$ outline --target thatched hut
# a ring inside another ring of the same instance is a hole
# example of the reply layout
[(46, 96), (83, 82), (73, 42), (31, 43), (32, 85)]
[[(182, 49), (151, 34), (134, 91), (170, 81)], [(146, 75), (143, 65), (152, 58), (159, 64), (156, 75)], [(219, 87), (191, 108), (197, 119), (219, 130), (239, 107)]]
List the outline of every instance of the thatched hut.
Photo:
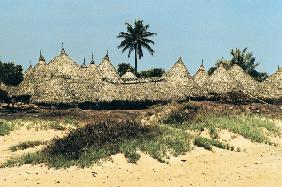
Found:
[(278, 68), (278, 70), (264, 81), (260, 83), (258, 90), (258, 93), (259, 97), (264, 98), (262, 99), (277, 100), (282, 100), (282, 68)]
[(166, 82), (166, 84), (161, 87), (165, 89), (163, 90), (168, 90), (167, 94), (168, 93), (177, 98), (197, 97), (201, 97), (206, 96), (207, 92), (203, 89), (199, 87), (195, 81), (194, 81), (184, 63), (180, 57), (178, 60), (168, 72), (163, 76)]
[(221, 62), (218, 68), (217, 68), (209, 78), (209, 81), (207, 85), (207, 89), (209, 93), (224, 94), (230, 92), (236, 91), (238, 88), (238, 87), (237, 83), (224, 67), (222, 63)]
[(122, 75), (121, 79), (125, 81), (133, 81), (138, 79), (133, 72), (129, 69), (128, 69), (126, 73), (123, 75)]
[(228, 71), (228, 72), (236, 82), (239, 90), (243, 92), (244, 93), (249, 94), (253, 96), (257, 95), (256, 94), (256, 90), (258, 85), (257, 81), (256, 81), (239, 66), (240, 65), (234, 64)]

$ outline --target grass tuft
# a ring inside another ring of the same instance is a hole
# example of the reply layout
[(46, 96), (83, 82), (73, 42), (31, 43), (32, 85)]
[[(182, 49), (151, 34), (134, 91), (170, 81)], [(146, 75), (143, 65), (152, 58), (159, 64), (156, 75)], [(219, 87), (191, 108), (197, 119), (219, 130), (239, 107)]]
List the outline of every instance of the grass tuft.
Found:
[(22, 150), (26, 149), (30, 147), (36, 147), (34, 146), (44, 145), (48, 143), (47, 141), (42, 141), (36, 140), (38, 141), (28, 141), (22, 142), (16, 145), (10, 147), (9, 150), (12, 150), (10, 151), (14, 152), (18, 150)]
[[(220, 141), (215, 139), (211, 139), (199, 136), (194, 139), (194, 144), (199, 147), (204, 147), (206, 149), (211, 151), (212, 150), (212, 146), (214, 146), (222, 149), (226, 149), (228, 150), (229, 145), (221, 142)], [(235, 148), (232, 145), (233, 149)]]
[(13, 129), (15, 128), (11, 125), (5, 122), (1, 121), (0, 122), (0, 136), (8, 135), (10, 132), (11, 131), (15, 130)]

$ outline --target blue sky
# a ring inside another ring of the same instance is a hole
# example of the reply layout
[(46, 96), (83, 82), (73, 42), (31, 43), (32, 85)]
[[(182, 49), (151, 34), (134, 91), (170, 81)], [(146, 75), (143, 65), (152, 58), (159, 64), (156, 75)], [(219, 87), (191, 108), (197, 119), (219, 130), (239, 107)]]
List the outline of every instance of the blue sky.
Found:
[(159, 33), (154, 39), (156, 43), (154, 47), (156, 54), (152, 57), (147, 52), (139, 64), (140, 70), (155, 67), (162, 67), (168, 70), (181, 55), (189, 71), (194, 74), (203, 59), (207, 68), (213, 65), (217, 59), (223, 58), (230, 59), (229, 51), (233, 48), (243, 48), (247, 46), (261, 64), (258, 69), (270, 73), (276, 72), (277, 65), (282, 66), (282, 1), (274, 0), (189, 0), (122, 0), (107, 0), (103, 1), (89, 0), (72, 1), (68, 0), (17, 0), (9, 1), (0, 1), (0, 57), (2, 61), (12, 61), (26, 68), (31, 60), (34, 65), (37, 61), (41, 48), (46, 60), (50, 61), (54, 56), (58, 55), (63, 41), (67, 52), (77, 63), (82, 63), (84, 56), (89, 63), (93, 51), (96, 63), (100, 63), (108, 48), (111, 61), (114, 65), (123, 62), (129, 62), (133, 64), (134, 60), (133, 56), (129, 59), (116, 48), (120, 41), (115, 37), (118, 33), (125, 30), (124, 22), (132, 22), (136, 19), (143, 19), (145, 23), (150, 24), (150, 31)]

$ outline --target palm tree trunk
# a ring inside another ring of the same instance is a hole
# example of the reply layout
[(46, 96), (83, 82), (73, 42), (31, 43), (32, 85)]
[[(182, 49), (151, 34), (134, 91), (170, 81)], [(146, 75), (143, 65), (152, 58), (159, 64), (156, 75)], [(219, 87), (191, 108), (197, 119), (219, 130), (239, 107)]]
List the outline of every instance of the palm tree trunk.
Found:
[(135, 75), (137, 75), (137, 49), (135, 47)]

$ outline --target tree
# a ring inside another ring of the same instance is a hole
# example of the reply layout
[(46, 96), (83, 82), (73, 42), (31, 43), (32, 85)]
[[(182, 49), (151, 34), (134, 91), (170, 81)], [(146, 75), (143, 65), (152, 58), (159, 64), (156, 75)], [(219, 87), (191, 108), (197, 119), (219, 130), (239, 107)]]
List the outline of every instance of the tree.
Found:
[(127, 72), (129, 70), (133, 72), (134, 70), (134, 68), (128, 63), (120, 63), (122, 64), (118, 64), (118, 69), (117, 69), (119, 76), (121, 76)]
[(219, 67), (220, 63), (222, 63), (224, 68), (228, 70), (232, 65), (231, 65), (230, 61), (222, 58), (222, 59), (216, 61), (215, 66), (210, 68), (208, 71), (208, 75), (210, 75)]
[(154, 69), (145, 70), (140, 72), (138, 76), (142, 78), (146, 78), (157, 77), (161, 77), (165, 72), (165, 70), (161, 68), (152, 68)]
[(267, 73), (263, 72), (258, 72), (256, 69), (256, 67), (260, 64), (254, 61), (257, 59), (254, 57), (252, 52), (247, 52), (247, 48), (245, 48), (242, 50), (236, 48), (235, 51), (233, 48), (230, 53), (231, 53), (232, 57), (231, 61), (230, 61), (232, 65), (235, 64), (239, 65), (242, 69), (256, 80), (260, 82), (264, 80), (268, 77)]
[(23, 70), (21, 65), (15, 65), (14, 63), (10, 62), (4, 63), (0, 61), (0, 82), (2, 82), (7, 85), (15, 86), (19, 84), (23, 81), (23, 74), (22, 72)]
[(118, 47), (118, 49), (122, 49), (122, 53), (123, 53), (128, 50), (128, 59), (133, 51), (134, 51), (135, 57), (135, 74), (137, 74), (137, 65), (138, 59), (140, 60), (143, 56), (143, 49), (141, 48), (145, 48), (151, 55), (153, 55), (155, 51), (151, 48), (150, 44), (155, 45), (154, 41), (150, 40), (149, 38), (156, 35), (156, 33), (148, 32), (149, 26), (150, 25), (143, 25), (143, 20), (135, 20), (134, 26), (129, 23), (125, 23), (125, 24), (127, 28), (127, 32), (120, 32), (117, 38), (123, 39)]
[(263, 72), (258, 72), (256, 69), (256, 67), (260, 64), (256, 62), (256, 59), (251, 52), (247, 52), (247, 48), (245, 48), (242, 50), (235, 48), (237, 49), (232, 49), (230, 53), (232, 55), (232, 59), (230, 60), (226, 60), (222, 59), (217, 61), (214, 67), (211, 67), (208, 72), (209, 75), (213, 73), (218, 66), (219, 68), (219, 64), (222, 63), (225, 68), (227, 70), (232, 67), (232, 65), (236, 64), (240, 66), (242, 69), (256, 80), (260, 82), (264, 80), (268, 77), (267, 73)]

